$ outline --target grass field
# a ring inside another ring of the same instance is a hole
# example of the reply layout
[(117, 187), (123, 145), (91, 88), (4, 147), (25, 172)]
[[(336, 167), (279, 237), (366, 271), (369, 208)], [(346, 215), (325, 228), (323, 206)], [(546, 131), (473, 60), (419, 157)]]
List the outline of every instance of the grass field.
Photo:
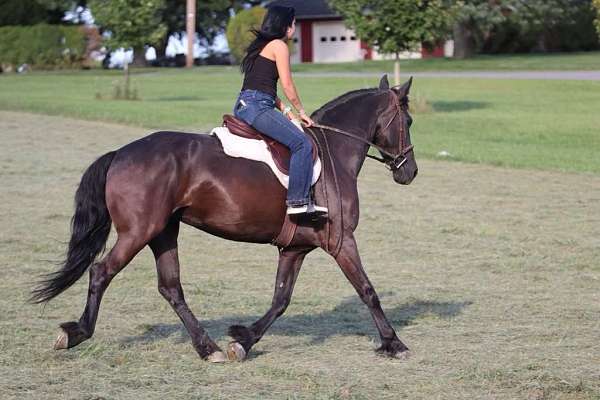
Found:
[[(356, 233), (363, 262), (391, 322), (414, 355), (407, 362), (376, 357), (377, 333), (369, 314), (333, 261), (317, 249), (306, 258), (289, 310), (273, 326), (244, 363), (210, 365), (198, 358), (179, 319), (158, 293), (153, 257), (147, 248), (113, 281), (104, 298), (94, 338), (71, 350), (56, 352), (52, 348), (59, 323), (79, 318), (86, 298), (87, 276), (45, 307), (25, 303), (38, 275), (52, 271), (66, 249), (74, 193), (84, 168), (101, 154), (159, 128), (203, 132), (220, 123), (219, 116), (231, 109), (241, 78), (235, 69), (218, 67), (189, 70), (133, 70), (141, 101), (109, 100), (114, 84), (121, 79), (120, 71), (38, 72), (26, 75), (0, 75), (0, 219), (4, 228), (0, 233), (0, 396), (4, 399), (427, 399), (600, 400), (600, 112), (600, 82), (443, 79), (416, 79), (413, 86), (413, 104), (422, 106), (415, 112), (412, 133), (419, 169), (417, 180), (408, 187), (396, 185), (383, 167), (368, 160), (360, 176), (361, 222)], [(228, 343), (227, 327), (235, 323), (250, 324), (270, 306), (277, 256), (276, 248), (225, 241), (185, 226), (179, 238), (182, 279), (188, 304), (222, 347)], [(599, 52), (570, 56), (482, 57), (468, 62), (441, 60), (404, 63), (402, 72), (435, 70), (598, 70)], [(313, 109), (348, 90), (376, 86), (376, 77), (331, 78), (305, 75), (296, 79), (307, 109)], [(335, 66), (337, 71), (390, 71), (388, 61)], [(328, 72), (333, 66), (321, 65), (298, 68), (308, 72)], [(444, 149), (451, 155), (442, 160), (436, 155)]]
[[(600, 52), (581, 52), (583, 53), (502, 55), (480, 55), (473, 58), (465, 59), (441, 58), (406, 60), (401, 60), (401, 69), (406, 72), (437, 71), (505, 71), (528, 70), (600, 70)], [(357, 63), (311, 64), (301, 64), (294, 66), (295, 71), (320, 72), (360, 72), (364, 71), (379, 72), (392, 72), (394, 60), (383, 60), (381, 61), (368, 61)]]
[[(71, 351), (51, 351), (58, 324), (79, 317), (84, 304), (87, 277), (45, 307), (25, 304), (29, 289), (40, 273), (52, 271), (64, 250), (75, 189), (84, 168), (98, 155), (141, 136), (147, 129), (54, 117), (0, 111), (0, 218), (4, 227), (0, 234), (0, 398), (4, 399), (271, 399), (600, 399), (600, 216), (600, 179), (597, 175), (525, 170), (421, 159), (419, 176), (410, 187), (397, 186), (383, 167), (368, 161), (359, 179), (362, 213), (357, 235), (363, 261), (394, 327), (415, 354), (407, 362), (376, 357), (377, 334), (370, 316), (332, 260), (317, 250), (307, 257), (290, 308), (255, 347), (249, 361), (216, 366), (199, 360), (179, 320), (157, 291), (153, 259), (146, 249), (111, 284), (102, 306), (95, 336)], [(180, 251), (184, 287), (190, 306), (222, 346), (227, 343), (226, 328), (233, 323), (251, 323), (269, 307), (276, 265), (275, 248), (227, 242), (186, 227), (181, 234)]]
[[(412, 93), (414, 104), (427, 103), (414, 116), (413, 138), (419, 156), (434, 160), (439, 152), (446, 151), (451, 160), (515, 167), (598, 173), (600, 169), (600, 115), (597, 111), (600, 101), (600, 81), (528, 81), (421, 78), (415, 80)], [(110, 99), (113, 86), (122, 78), (117, 71), (97, 71), (38, 73), (22, 76), (12, 75), (0, 76), (0, 109), (19, 110), (87, 119), (119, 122), (154, 129), (181, 129), (195, 131), (206, 131), (220, 123), (220, 116), (230, 110), (240, 86), (240, 76), (235, 68), (197, 68), (192, 71), (172, 70), (142, 70), (134, 75), (134, 83), (142, 100), (129, 102)], [(377, 79), (372, 77), (337, 78), (303, 76), (296, 79), (307, 109), (314, 110), (329, 100), (349, 90), (377, 86)]]

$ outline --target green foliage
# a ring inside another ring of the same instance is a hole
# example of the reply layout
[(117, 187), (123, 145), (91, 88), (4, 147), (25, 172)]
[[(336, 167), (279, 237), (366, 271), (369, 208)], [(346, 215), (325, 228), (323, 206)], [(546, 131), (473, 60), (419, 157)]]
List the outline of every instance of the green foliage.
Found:
[(71, 67), (76, 66), (83, 60), (85, 51), (85, 35), (79, 26), (71, 26), (40, 24), (32, 26), (14, 26), (0, 27), (0, 63), (5, 63), (15, 65), (26, 63), (39, 68)]
[(506, 15), (511, 9), (507, 6), (500, 2), (491, 2), (487, 0), (461, 0), (454, 1), (451, 9), (455, 24), (454, 31), (455, 47), (457, 51), (455, 52), (458, 57), (465, 57), (482, 48), (486, 37), (488, 37), (492, 29), (502, 23), (506, 20)]
[(231, 54), (239, 62), (244, 56), (246, 49), (255, 37), (250, 30), (259, 28), (266, 13), (265, 9), (261, 7), (252, 7), (252, 8), (240, 11), (236, 16), (230, 19), (227, 27), (226, 34)]
[(166, 34), (166, 26), (161, 19), (161, 13), (165, 6), (164, 0), (90, 0), (89, 5), (95, 18), (97, 24), (104, 30), (110, 31), (112, 35), (106, 43), (111, 47), (116, 48), (120, 47), (137, 49), (141, 49), (147, 44), (155, 44)]
[[(230, 9), (239, 10), (241, 8), (243, 1), (221, 0), (203, 0), (197, 1), (196, 24), (196, 29), (201, 39), (211, 43), (218, 34), (224, 32), (230, 16)], [(162, 13), (162, 19), (167, 26), (168, 33), (180, 32), (186, 30), (186, 1), (178, 0), (165, 0), (165, 7)]]
[(35, 0), (3, 0), (0, 9), (0, 26), (33, 25), (46, 22), (49, 23), (59, 23), (63, 15), (63, 13), (47, 7), (39, 1)]
[(594, 24), (596, 29), (599, 36), (600, 38), (600, 0), (592, 0), (592, 7), (595, 12), (595, 17)]
[(444, 38), (449, 32), (450, 13), (442, 0), (423, 1), (419, 0), (330, 0), (331, 5), (342, 14), (347, 24), (354, 29), (359, 37), (370, 45), (374, 46), (382, 53), (397, 53), (416, 48), (422, 42), (433, 44)]
[(478, 52), (565, 51), (598, 49), (599, 43), (593, 32), (593, 19), (590, 12), (591, 0), (499, 0), (495, 1), (481, 0), (461, 0), (452, 2), (452, 10), (456, 23), (454, 31), (455, 41), (458, 56), (467, 56)]

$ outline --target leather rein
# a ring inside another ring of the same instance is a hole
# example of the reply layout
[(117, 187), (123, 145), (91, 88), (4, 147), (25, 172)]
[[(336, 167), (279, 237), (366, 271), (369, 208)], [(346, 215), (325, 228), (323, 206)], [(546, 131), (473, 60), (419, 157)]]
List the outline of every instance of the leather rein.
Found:
[(412, 144), (405, 147), (405, 143), (407, 139), (406, 128), (406, 118), (402, 118), (402, 113), (405, 109), (406, 105), (400, 105), (399, 102), (395, 101), (396, 109), (393, 116), (381, 131), (385, 131), (400, 114), (402, 121), (399, 142), (399, 154), (394, 154), (389, 152), (373, 142), (351, 133), (334, 127), (315, 123), (310, 128), (314, 127), (323, 130), (331, 131), (337, 133), (353, 138), (375, 148), (388, 158), (381, 158), (367, 154), (366, 156), (384, 164), (392, 171), (398, 170), (407, 160), (406, 155), (413, 150), (414, 146)]

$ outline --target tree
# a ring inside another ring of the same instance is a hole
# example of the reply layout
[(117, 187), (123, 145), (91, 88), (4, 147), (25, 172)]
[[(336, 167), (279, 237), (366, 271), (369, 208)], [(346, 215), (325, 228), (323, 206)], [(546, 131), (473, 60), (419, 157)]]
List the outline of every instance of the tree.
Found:
[(454, 1), (451, 10), (454, 21), (453, 27), (454, 49), (454, 57), (459, 58), (464, 58), (471, 57), (482, 45), (494, 26), (496, 26), (506, 20), (506, 16), (513, 10), (507, 2), (484, 0), (461, 0)]
[(254, 38), (251, 29), (259, 29), (266, 12), (266, 9), (259, 7), (252, 7), (252, 8), (240, 11), (237, 15), (230, 19), (227, 26), (226, 35), (230, 51), (235, 60), (240, 62), (245, 55), (245, 51)]
[(595, 10), (596, 16), (595, 21), (595, 25), (599, 38), (600, 36), (600, 0), (593, 0), (593, 7)]
[(91, 0), (88, 2), (97, 24), (105, 31), (109, 31), (111, 35), (106, 42), (109, 47), (116, 48), (132, 48), (134, 52), (134, 65), (145, 65), (145, 51), (144, 46), (157, 43), (165, 35), (166, 26), (161, 19), (161, 13), (165, 5), (163, 0)]
[(33, 25), (41, 23), (49, 23), (53, 24), (60, 23), (64, 12), (58, 11), (46, 6), (43, 2), (34, 0), (3, 0), (0, 13), (0, 26)]
[[(76, 13), (79, 6), (83, 7), (83, 8), (87, 7), (87, 0), (34, 0), (45, 8), (51, 13), (57, 16), (57, 22), (54, 23), (60, 23), (66, 12), (68, 11)], [(81, 21), (81, 18), (78, 19)]]
[[(460, 58), (468, 57), (481, 50), (526, 51), (545, 51), (562, 47), (567, 49), (593, 47), (595, 42), (589, 38), (589, 32), (592, 28), (590, 24), (589, 14), (590, 0), (454, 0), (451, 5), (455, 23), (454, 27), (455, 57)], [(569, 35), (568, 40), (563, 37)]]
[(331, 0), (330, 4), (341, 14), (346, 22), (364, 42), (377, 48), (379, 52), (395, 54), (395, 84), (399, 84), (399, 52), (416, 49), (422, 43), (435, 44), (446, 37), (449, 31), (450, 15), (448, 7), (445, 7), (443, 0)]
[[(261, 3), (261, 0), (253, 0), (249, 1), (237, 0), (199, 0), (196, 5), (197, 9), (196, 14), (196, 31), (199, 35), (201, 41), (208, 45), (212, 44), (215, 37), (224, 32), (232, 13), (241, 10), (245, 4), (257, 5)], [(173, 34), (186, 31), (186, 2), (181, 0), (164, 0), (165, 6), (161, 14), (161, 19), (165, 23), (167, 28), (166, 33), (157, 46), (157, 55), (164, 56), (165, 49), (168, 43), (168, 38)]]
[(548, 51), (548, 45), (547, 41), (551, 31), (560, 24), (573, 20), (581, 0), (519, 0), (514, 2), (514, 6), (515, 12), (510, 15), (511, 19), (516, 19), (517, 23), (521, 25), (522, 33), (533, 37), (536, 43), (535, 50), (540, 51)]
[[(156, 44), (165, 33), (166, 27), (160, 18), (160, 13), (164, 6), (164, 0), (89, 0), (89, 6), (93, 13), (97, 24), (104, 30), (110, 31), (111, 35), (106, 43), (111, 48), (132, 48), (134, 52), (134, 65), (145, 65), (145, 45)], [(124, 94), (125, 99), (130, 99), (128, 62), (124, 62), (125, 81)]]

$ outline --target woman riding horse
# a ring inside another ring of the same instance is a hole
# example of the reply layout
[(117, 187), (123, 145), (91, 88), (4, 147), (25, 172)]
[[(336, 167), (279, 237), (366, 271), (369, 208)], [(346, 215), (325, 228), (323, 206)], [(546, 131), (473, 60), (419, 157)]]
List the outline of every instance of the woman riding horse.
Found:
[[(241, 69), (244, 74), (243, 87), (234, 107), (234, 115), (267, 136), (283, 144), (290, 149), (289, 184), (287, 195), (287, 214), (315, 213), (326, 214), (328, 208), (316, 206), (309, 195), (313, 172), (312, 145), (306, 134), (290, 121), (295, 118), (290, 108), (284, 105), (277, 95), (277, 81), (280, 77), (285, 95), (298, 112), (301, 119), (309, 127), (313, 125), (313, 121), (305, 112), (292, 79), (290, 68), (290, 56), (287, 41), (292, 38), (295, 31), (295, 11), (292, 7), (274, 6), (269, 8), (260, 29), (252, 32), (257, 36), (247, 49), (246, 54), (241, 64)], [(282, 113), (275, 111), (276, 106)]]

